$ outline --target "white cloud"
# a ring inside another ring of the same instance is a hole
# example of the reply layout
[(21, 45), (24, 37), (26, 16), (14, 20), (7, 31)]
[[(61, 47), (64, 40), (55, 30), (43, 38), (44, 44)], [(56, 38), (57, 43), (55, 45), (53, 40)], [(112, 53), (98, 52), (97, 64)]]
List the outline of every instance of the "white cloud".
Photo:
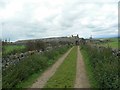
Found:
[(74, 34), (78, 34), (82, 37), (89, 37), (91, 34), (97, 37), (97, 36), (102, 35), (104, 36), (109, 34), (110, 35), (116, 35), (118, 30), (117, 26), (118, 18), (118, 5), (117, 7), (118, 0), (115, 1), (111, 0), (85, 0), (87, 1), (79, 0), (0, 0), (0, 5), (3, 4), (0, 7), (0, 23), (4, 21), (3, 30), (3, 37), (5, 38), (9, 38), (9, 36), (12, 40), (25, 39), (34, 38), (38, 38), (54, 36), (64, 36)]
[(60, 14), (60, 9), (54, 9), (56, 8), (52, 9), (48, 7), (38, 7), (34, 12), (33, 19), (35, 19), (37, 21), (41, 21), (47, 18), (57, 14)]
[(18, 13), (21, 11), (22, 11), (23, 7), (22, 8), (22, 3), (15, 1), (11, 2), (4, 8), (5, 9), (0, 10), (0, 19), (7, 19), (12, 18)]

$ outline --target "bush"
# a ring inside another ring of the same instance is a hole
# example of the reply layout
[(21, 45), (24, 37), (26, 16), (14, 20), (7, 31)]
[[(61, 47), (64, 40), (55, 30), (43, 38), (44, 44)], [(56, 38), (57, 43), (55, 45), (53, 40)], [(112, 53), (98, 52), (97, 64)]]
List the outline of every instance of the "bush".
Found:
[(67, 51), (69, 47), (67, 46), (63, 47), (61, 47), (56, 49), (50, 50), (52, 51), (45, 52), (42, 54), (36, 54), (24, 59), (25, 60), (20, 61), (17, 65), (13, 66), (13, 65), (8, 68), (4, 71), (3, 71), (2, 75), (3, 73), (2, 77), (3, 76), (2, 78), (3, 82), (2, 81), (3, 88), (11, 88), (16, 87), (17, 84), (21, 83), (29, 78), (29, 76), (30, 76), (35, 73), (42, 72), (56, 61), (58, 57), (59, 56), (63, 53)]
[(28, 41), (26, 44), (27, 50), (29, 51), (36, 50), (40, 50), (40, 49), (44, 51), (45, 47), (46, 49), (47, 44), (45, 42), (41, 41), (37, 41), (33, 42), (34, 41)]
[(118, 66), (118, 57), (113, 55), (112, 53), (112, 49), (111, 48), (107, 48), (101, 47), (102, 48), (87, 46), (89, 45), (84, 45), (86, 46), (82, 46), (82, 49), (86, 52), (89, 59), (89, 61), (88, 61), (90, 64), (92, 68), (92, 72), (94, 76), (94, 78), (98, 84), (98, 88), (120, 88), (120, 83), (119, 85), (118, 81), (120, 78), (118, 76), (118, 71), (120, 68), (120, 66)]

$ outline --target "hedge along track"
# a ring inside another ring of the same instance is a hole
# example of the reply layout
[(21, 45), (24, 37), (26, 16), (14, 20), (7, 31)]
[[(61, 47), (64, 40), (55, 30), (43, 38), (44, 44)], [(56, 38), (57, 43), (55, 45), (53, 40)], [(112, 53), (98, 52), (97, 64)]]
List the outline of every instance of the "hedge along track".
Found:
[(45, 88), (73, 88), (74, 86), (76, 75), (76, 67), (77, 53), (77, 47), (75, 46), (71, 51), (67, 57), (66, 57), (64, 61), (60, 66), (55, 73), (48, 81), (44, 87)]

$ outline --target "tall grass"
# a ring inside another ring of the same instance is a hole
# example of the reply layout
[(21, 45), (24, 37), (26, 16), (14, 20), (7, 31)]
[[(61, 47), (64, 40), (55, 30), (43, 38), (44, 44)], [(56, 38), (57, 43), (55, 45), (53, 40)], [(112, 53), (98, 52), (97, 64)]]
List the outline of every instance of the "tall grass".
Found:
[[(41, 73), (56, 61), (58, 57), (67, 51), (70, 47), (69, 46), (65, 46), (63, 47), (57, 48), (47, 52), (45, 52), (42, 54), (36, 54), (24, 59), (25, 60), (21, 60), (17, 65), (13, 66), (11, 66), (5, 70), (2, 74), (4, 75), (2, 75), (3, 77), (2, 76), (3, 83), (2, 81), (3, 88), (12, 88), (17, 87), (21, 84), (28, 80), (30, 77), (31, 76), (36, 73)], [(25, 87), (27, 87), (26, 85)]]
[(120, 70), (120, 66), (118, 64), (118, 57), (115, 57), (112, 53), (112, 52), (111, 48), (100, 48), (102, 49), (95, 47), (91, 47), (88, 45), (83, 45), (85, 46), (81, 46), (82, 53), (84, 57), (84, 59), (88, 59), (84, 61), (86, 62), (86, 64), (87, 72), (88, 70), (89, 77), (92, 87), (103, 88), (118, 88), (116, 89), (120, 88), (120, 82), (117, 81), (120, 79), (118, 76), (119, 72), (117, 71)]

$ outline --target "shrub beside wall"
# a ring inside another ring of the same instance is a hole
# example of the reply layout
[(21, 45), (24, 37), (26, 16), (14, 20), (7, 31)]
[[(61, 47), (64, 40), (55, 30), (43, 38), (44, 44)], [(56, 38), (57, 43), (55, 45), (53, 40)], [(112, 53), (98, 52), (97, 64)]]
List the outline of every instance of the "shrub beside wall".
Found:
[(67, 51), (70, 47), (71, 46), (65, 46), (57, 48), (56, 48), (50, 51), (47, 51), (41, 54), (35, 54), (24, 59), (14, 66), (13, 65), (6, 69), (2, 74), (3, 74), (2, 77), (3, 75), (2, 79), (3, 83), (2, 81), (3, 88), (12, 88), (16, 87), (17, 84), (21, 83), (26, 80), (28, 79), (28, 77), (35, 73), (42, 72), (56, 61), (58, 57)]
[(120, 66), (118, 64), (118, 57), (120, 56), (114, 56), (112, 52), (112, 49), (111, 48), (97, 47), (92, 47), (88, 45), (83, 45), (85, 46), (81, 46), (81, 50), (84, 51), (87, 55), (88, 59), (88, 63), (89, 63), (92, 70), (91, 71), (93, 72), (91, 72), (94, 76), (94, 80), (95, 78), (97, 85), (98, 83), (98, 88), (120, 88), (120, 83), (118, 81), (120, 78), (118, 77), (119, 71), (117, 70), (120, 70)]

